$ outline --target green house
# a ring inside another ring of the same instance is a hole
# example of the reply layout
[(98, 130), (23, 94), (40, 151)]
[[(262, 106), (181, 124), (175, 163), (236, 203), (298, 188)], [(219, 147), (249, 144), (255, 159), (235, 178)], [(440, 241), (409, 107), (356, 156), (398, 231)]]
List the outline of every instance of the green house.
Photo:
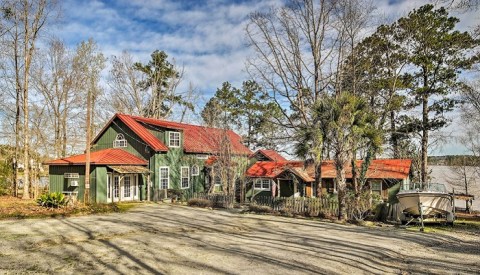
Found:
[[(121, 201), (149, 200), (159, 200), (175, 194), (186, 194), (211, 190), (221, 191), (221, 179), (212, 172), (215, 168), (216, 159), (228, 152), (237, 164), (248, 163), (248, 157), (252, 152), (242, 144), (241, 137), (232, 131), (188, 124), (121, 114), (115, 114), (113, 118), (108, 122), (91, 143), (90, 168), (90, 202), (107, 203)], [(80, 200), (84, 200), (86, 155), (82, 154), (46, 162), (49, 166), (50, 192), (60, 192), (75, 196)], [(243, 175), (248, 165), (237, 165), (240, 170), (237, 175)]]

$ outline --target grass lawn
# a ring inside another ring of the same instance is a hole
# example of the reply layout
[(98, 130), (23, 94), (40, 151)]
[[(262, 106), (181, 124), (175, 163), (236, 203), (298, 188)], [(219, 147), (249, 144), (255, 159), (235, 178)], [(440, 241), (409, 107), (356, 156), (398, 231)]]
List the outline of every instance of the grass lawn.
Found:
[[(460, 218), (455, 221), (453, 226), (443, 224), (433, 223), (425, 223), (424, 228), (425, 228), (424, 232), (436, 232), (440, 233), (445, 232), (458, 232), (473, 233), (480, 234), (480, 219), (464, 219)], [(418, 231), (422, 227), (418, 224), (412, 225), (407, 227), (408, 230)]]
[(94, 204), (88, 205), (78, 204), (74, 206), (70, 206), (61, 208), (48, 208), (40, 206), (33, 199), (29, 200), (24, 200), (10, 196), (0, 196), (0, 219), (8, 219), (15, 218), (19, 219), (32, 218), (61, 217), (76, 215), (82, 215), (102, 213), (120, 212), (124, 212), (138, 205), (136, 202), (112, 204)]

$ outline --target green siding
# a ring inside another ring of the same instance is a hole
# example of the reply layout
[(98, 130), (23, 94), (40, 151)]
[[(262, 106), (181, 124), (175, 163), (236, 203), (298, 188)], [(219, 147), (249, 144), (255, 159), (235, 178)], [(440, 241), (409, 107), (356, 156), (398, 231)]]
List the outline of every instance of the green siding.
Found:
[(129, 128), (121, 121), (115, 118), (114, 122), (108, 127), (93, 146), (92, 150), (96, 151), (109, 148), (113, 148), (113, 142), (116, 138), (119, 133), (123, 134), (127, 142), (127, 148), (121, 148), (128, 152), (148, 160), (153, 153), (151, 148), (144, 142)]
[[(85, 166), (70, 166), (56, 165), (58, 166), (51, 165), (49, 168), (49, 184), (50, 192), (69, 192), (78, 191), (78, 200), (83, 200), (85, 184)], [(96, 197), (96, 188), (97, 186), (95, 182), (96, 178), (95, 173), (96, 167), (92, 165), (90, 176), (90, 197), (91, 201), (95, 201)], [(65, 173), (79, 173), (78, 183), (78, 187), (69, 186), (68, 179), (63, 178)]]
[(96, 202), (99, 203), (107, 203), (107, 196), (106, 198), (107, 192), (107, 168), (103, 166), (101, 167), (97, 167), (96, 170)]
[[(154, 177), (152, 180), (155, 189), (159, 190), (160, 182), (158, 175), (160, 166), (165, 166), (169, 167), (170, 176), (169, 183), (169, 189), (180, 189), (181, 174), (180, 170), (182, 166), (188, 166), (190, 171), (190, 180), (188, 189), (183, 189), (186, 194), (194, 192), (203, 192), (205, 179), (203, 171), (205, 160), (196, 158), (196, 154), (184, 154), (183, 149), (181, 148), (170, 148), (167, 153), (158, 154), (155, 156), (154, 167), (151, 168), (154, 173)], [(198, 176), (191, 176), (191, 168), (193, 165), (197, 165), (200, 172)]]

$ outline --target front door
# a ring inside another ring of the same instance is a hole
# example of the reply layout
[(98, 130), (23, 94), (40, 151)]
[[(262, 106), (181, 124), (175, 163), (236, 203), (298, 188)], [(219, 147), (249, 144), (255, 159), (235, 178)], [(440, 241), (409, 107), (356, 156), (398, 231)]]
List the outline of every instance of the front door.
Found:
[(107, 179), (107, 202), (109, 203), (113, 202), (126, 201), (139, 200), (138, 180), (138, 176), (133, 174), (116, 175), (108, 174)]
[(293, 180), (291, 180), (279, 179), (280, 193), (280, 197), (289, 197), (294, 195), (293, 184)]

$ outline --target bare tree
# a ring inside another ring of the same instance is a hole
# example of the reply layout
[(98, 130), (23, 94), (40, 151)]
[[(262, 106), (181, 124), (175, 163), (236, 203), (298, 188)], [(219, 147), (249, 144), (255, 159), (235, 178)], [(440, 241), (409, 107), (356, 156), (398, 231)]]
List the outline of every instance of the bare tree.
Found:
[[(291, 0), (287, 5), (277, 8), (272, 8), (267, 12), (255, 12), (250, 17), (250, 21), (246, 28), (247, 41), (255, 52), (255, 56), (247, 61), (247, 70), (256, 81), (265, 87), (265, 91), (271, 91), (270, 97), (278, 106), (282, 115), (270, 118), (286, 129), (285, 133), (290, 141), (302, 139), (297, 135), (307, 133), (309, 129), (319, 129), (312, 117), (313, 109), (332, 86), (335, 73), (338, 54), (336, 50), (341, 35), (335, 28), (336, 19), (335, 14), (338, 2), (334, 0)], [(305, 153), (305, 158), (313, 158), (315, 165), (315, 185), (319, 187), (321, 183), (321, 163), (325, 146), (321, 133), (310, 134), (308, 150), (300, 150)], [(321, 187), (317, 189), (317, 195), (321, 195)], [(292, 111), (287, 111), (286, 106)]]
[(139, 71), (135, 69), (133, 58), (128, 52), (124, 51), (119, 57), (113, 56), (111, 63), (112, 67), (110, 73), (108, 85), (110, 86), (112, 96), (110, 97), (112, 101), (111, 103), (115, 111), (135, 115), (142, 115), (148, 104), (148, 95), (143, 91), (139, 85), (144, 79), (145, 76)]
[[(30, 151), (30, 140), (29, 109), (30, 105), (29, 100), (30, 77), (32, 61), (36, 53), (36, 44), (45, 26), (57, 13), (56, 1), (40, 0), (25, 0), (21, 1), (4, 1), (2, 7), (5, 13), (5, 21), (8, 25), (7, 29), (11, 40), (13, 51), (15, 78), (16, 113), (15, 115), (16, 147), (19, 147), (20, 127), (22, 126), (23, 142), (24, 188), (23, 199), (30, 199), (29, 192), (30, 177), (29, 173)], [(20, 124), (20, 112), (22, 112), (22, 123)], [(16, 156), (19, 155), (17, 150)]]
[(77, 48), (76, 54), (74, 60), (74, 67), (77, 71), (82, 73), (77, 76), (83, 85), (78, 86), (79, 91), (86, 97), (86, 115), (85, 128), (86, 136), (85, 145), (86, 157), (84, 202), (89, 204), (90, 176), (90, 152), (92, 131), (94, 118), (95, 98), (100, 97), (101, 89), (99, 85), (101, 72), (105, 66), (105, 59), (103, 55), (100, 51), (96, 43), (93, 39), (90, 39), (81, 43)]
[(75, 89), (75, 85), (79, 84), (76, 77), (76, 73), (73, 69), (73, 55), (60, 40), (51, 40), (47, 49), (39, 59), (32, 75), (34, 88), (42, 95), (41, 105), (48, 107), (45, 114), (49, 121), (49, 127), (42, 128), (45, 130), (53, 129), (53, 135), (49, 134), (47, 138), (47, 144), (53, 148), (53, 154), (56, 158), (65, 156), (68, 139), (68, 135), (67, 130), (68, 120), (74, 119), (72, 113), (77, 107), (81, 97), (79, 93), (74, 93)]
[[(473, 166), (469, 164), (465, 155), (457, 165), (449, 167), (451, 174), (447, 176), (446, 181), (455, 189), (455, 193), (462, 193), (468, 196), (479, 192), (477, 178), (480, 174), (479, 173), (480, 171), (477, 166)], [(465, 203), (465, 207), (467, 212), (471, 212), (470, 205), (470, 201), (466, 199)]]

